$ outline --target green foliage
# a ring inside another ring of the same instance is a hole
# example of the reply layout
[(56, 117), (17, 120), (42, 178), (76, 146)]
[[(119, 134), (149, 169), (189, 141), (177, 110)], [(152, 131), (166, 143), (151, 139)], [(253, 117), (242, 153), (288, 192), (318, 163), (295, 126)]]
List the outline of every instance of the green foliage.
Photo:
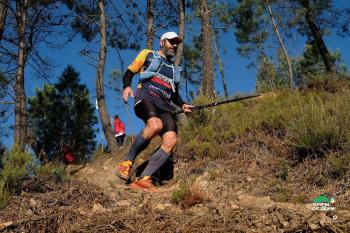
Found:
[(206, 172), (208, 172), (209, 178), (210, 181), (214, 181), (215, 180), (219, 177), (220, 177), (221, 173), (222, 172), (217, 169), (210, 169)]
[(282, 202), (286, 202), (290, 200), (292, 196), (293, 192), (293, 191), (287, 188), (281, 187), (283, 186), (279, 186), (277, 187), (276, 187), (274, 192), (273, 194), (273, 198), (275, 201)]
[[(331, 0), (322, 0), (306, 1), (298, 0), (296, 1), (269, 1), (278, 27), (283, 34), (281, 36), (287, 39), (295, 36), (296, 32), (308, 38), (303, 57), (297, 59), (293, 66), (295, 73), (295, 80), (293, 80), (297, 86), (303, 85), (311, 75), (325, 74), (325, 64), (335, 63), (338, 73), (347, 74), (346, 66), (341, 61), (340, 51), (331, 53), (331, 59), (327, 59), (327, 56), (320, 57), (320, 50), (324, 55), (328, 49), (319, 48), (324, 36), (328, 35), (333, 31), (337, 31), (341, 36), (349, 35), (349, 20), (345, 19), (350, 10), (348, 7), (340, 7)], [(240, 55), (253, 58), (252, 66), (259, 67), (257, 85), (260, 90), (273, 90), (274, 79), (285, 83), (287, 79), (287, 66), (283, 64), (285, 59), (279, 56), (279, 67), (275, 68), (275, 61), (265, 65), (263, 60), (264, 54), (273, 54), (274, 49), (278, 55), (281, 50), (271, 43), (271, 38), (276, 37), (272, 27), (271, 19), (267, 11), (267, 7), (265, 1), (251, 0), (239, 0), (233, 15), (236, 29), (235, 36), (239, 44), (238, 51)], [(317, 27), (315, 30), (311, 30), (310, 22), (306, 21), (306, 15), (310, 15)], [(321, 36), (315, 37), (316, 34)], [(314, 43), (316, 39), (318, 43)]]
[(307, 1), (309, 5), (309, 10), (305, 9), (303, 5), (301, 0), (294, 1), (298, 3), (298, 6), (291, 7), (290, 9), (295, 17), (290, 24), (293, 26), (298, 26), (298, 32), (304, 35), (310, 35), (310, 31), (309, 26), (306, 21), (304, 16), (308, 10), (317, 23), (318, 27), (320, 27), (320, 33), (324, 34), (329, 33), (331, 28), (335, 29), (339, 35), (345, 36), (349, 35), (349, 22), (346, 18), (350, 11), (349, 7), (343, 7), (342, 5), (340, 9), (338, 4), (334, 4), (334, 0), (317, 0)]
[(61, 165), (63, 164), (53, 163), (45, 163), (47, 164), (37, 166), (35, 170), (36, 175), (41, 176), (49, 175), (54, 177), (56, 181), (61, 182), (68, 179), (68, 176), (65, 170), (65, 166)]
[(350, 120), (347, 113), (350, 109), (350, 107), (348, 103), (349, 93), (345, 94), (332, 96), (326, 96), (313, 94), (309, 94), (306, 98), (300, 95), (295, 109), (293, 109), (293, 118), (286, 122), (286, 127), (289, 133), (290, 142), (298, 148), (312, 153), (330, 150), (334, 150), (340, 148), (344, 149), (349, 148), (350, 144), (349, 138), (350, 132)]
[(297, 196), (293, 198), (293, 202), (300, 204), (308, 204), (309, 202), (309, 200), (307, 196), (303, 195), (298, 195), (300, 196)]
[(265, 55), (261, 55), (260, 59), (260, 63), (258, 67), (257, 77), (256, 84), (256, 90), (259, 92), (264, 92), (278, 90), (288, 87), (288, 75), (285, 71), (289, 70), (288, 69), (284, 58), (280, 53), (279, 60), (280, 63), (278, 68), (276, 68), (272, 61)]
[(342, 178), (350, 175), (350, 153), (346, 153), (344, 154), (339, 155), (335, 154), (332, 154), (327, 157), (327, 162), (330, 166), (330, 172), (333, 177), (338, 178)]
[(204, 198), (202, 194), (199, 190), (193, 189), (188, 188), (187, 186), (183, 185), (176, 189), (172, 192), (171, 201), (173, 203), (179, 205), (183, 208), (188, 208), (197, 204), (203, 203), (204, 202)]
[[(274, 94), (266, 94), (259, 98), (227, 104), (193, 113), (186, 123), (181, 126), (181, 142), (199, 158), (208, 157), (212, 158), (224, 156), (227, 152), (220, 150), (222, 144), (241, 135), (245, 132), (263, 129), (281, 136), (285, 140), (288, 145), (301, 155), (321, 155), (325, 152), (333, 150), (339, 150), (346, 151), (350, 149), (350, 118), (347, 116), (350, 111), (350, 106), (348, 101), (350, 97), (349, 91), (339, 92), (340, 93), (296, 92), (285, 91)], [(284, 164), (287, 165), (281, 170), (280, 179), (286, 179), (288, 175), (289, 164)]]
[(19, 146), (14, 146), (6, 157), (3, 162), (3, 167), (0, 172), (0, 207), (5, 205), (9, 198), (11, 194), (18, 193), (21, 191), (21, 187), (23, 180), (29, 176), (28, 167), (29, 164), (32, 159), (32, 157), (26, 152), (21, 151)]
[[(202, 77), (201, 76), (203, 66), (202, 61), (203, 40), (202, 35), (198, 29), (198, 20), (200, 20), (202, 12), (201, 7), (201, 2), (197, 0), (191, 0), (186, 3), (186, 13), (186, 38), (190, 37), (191, 42), (184, 45), (183, 64), (184, 69), (182, 73), (187, 85), (190, 84), (193, 89), (189, 91), (191, 97), (197, 94), (197, 88), (201, 82)], [(213, 0), (209, 0), (207, 3), (210, 11), (209, 15), (211, 24), (209, 29), (211, 29), (216, 41), (220, 41), (220, 36), (222, 32), (227, 33), (234, 23), (233, 20), (233, 3)], [(218, 50), (225, 51), (224, 43), (217, 43)], [(214, 61), (214, 68), (218, 68), (216, 63)], [(215, 27), (220, 28), (220, 30), (215, 28)]]
[(291, 169), (291, 166), (290, 161), (283, 159), (281, 163), (280, 164), (279, 173), (278, 171), (277, 177), (282, 180), (287, 180), (289, 173)]
[[(327, 73), (322, 58), (314, 41), (310, 39), (305, 46), (303, 55), (297, 58), (294, 65), (295, 69), (295, 81), (298, 86), (307, 86), (311, 82), (318, 78), (326, 75)], [(347, 68), (342, 59), (341, 52), (338, 50), (334, 52), (329, 51), (332, 59), (336, 64), (338, 73), (345, 75), (348, 73)]]
[(77, 162), (89, 159), (95, 148), (95, 131), (93, 128), (97, 121), (94, 105), (90, 103), (88, 88), (84, 85), (80, 84), (79, 74), (69, 65), (65, 70), (60, 78), (58, 83), (54, 85), (45, 85), (42, 91), (37, 90), (35, 96), (29, 99), (29, 124), (36, 134), (43, 146), (51, 161), (62, 161), (64, 146), (72, 151)]
[(171, 202), (176, 204), (180, 204), (183, 199), (184, 201), (185, 196), (189, 194), (190, 192), (189, 188), (186, 186), (182, 186), (176, 189), (172, 192), (171, 201)]
[[(202, 151), (209, 152), (209, 156), (213, 158), (222, 156), (225, 152), (219, 150), (219, 145), (239, 135), (248, 130), (253, 130), (263, 125), (263, 124), (273, 128), (279, 128), (283, 121), (284, 116), (282, 112), (284, 108), (288, 109), (288, 105), (284, 107), (280, 101), (276, 101), (274, 96), (266, 96), (262, 102), (255, 99), (227, 104), (193, 113), (187, 123), (183, 125), (180, 132), (182, 140), (191, 149), (196, 152), (196, 156), (203, 157)], [(287, 99), (286, 96), (281, 95), (281, 99)], [(210, 102), (210, 100), (203, 99), (203, 102)]]
[(196, 86), (199, 86), (200, 82), (201, 64), (202, 66), (201, 56), (202, 40), (201, 36), (196, 36), (192, 38), (192, 44), (188, 45), (189, 44), (185, 44), (183, 64), (184, 68), (183, 76), (189, 84)]
[(262, 51), (263, 52), (264, 43), (268, 36), (268, 32), (266, 29), (268, 22), (268, 18), (265, 17), (266, 12), (264, 12), (264, 5), (262, 1), (250, 0), (240, 0), (237, 6), (234, 11), (234, 20), (236, 24), (236, 29), (235, 35), (238, 42), (242, 45), (237, 48), (240, 55), (247, 57), (255, 53), (258, 53), (258, 57)]
[(4, 181), (1, 178), (0, 180), (0, 209), (6, 206), (6, 205), (10, 199), (10, 195), (8, 191), (6, 189)]
[(312, 76), (306, 80), (306, 88), (309, 89), (320, 92), (320, 91), (329, 92), (333, 93), (346, 91), (350, 89), (350, 80), (348, 77), (340, 75), (339, 76), (335, 78), (330, 75), (318, 75), (316, 76)]
[[(107, 42), (112, 48), (127, 49), (133, 49), (140, 50), (140, 42), (144, 33), (143, 22), (140, 16), (133, 11), (126, 11), (129, 13), (123, 16), (117, 11), (119, 17), (108, 17), (108, 14), (115, 14), (117, 8), (113, 1), (104, 1), (106, 18)], [(63, 2), (73, 14), (72, 15), (73, 19), (70, 25), (75, 32), (81, 35), (83, 39), (89, 42), (93, 41), (100, 32), (99, 29), (99, 9), (98, 2), (64, 0)], [(134, 4), (126, 3), (126, 8), (134, 7), (138, 6), (130, 6)], [(109, 11), (110, 8), (112, 12)]]

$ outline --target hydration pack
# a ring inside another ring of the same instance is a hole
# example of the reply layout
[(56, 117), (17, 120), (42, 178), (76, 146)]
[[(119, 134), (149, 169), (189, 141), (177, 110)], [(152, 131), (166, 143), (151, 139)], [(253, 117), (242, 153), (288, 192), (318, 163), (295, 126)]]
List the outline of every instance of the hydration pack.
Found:
[[(157, 52), (151, 52), (153, 53), (153, 57), (151, 59), (151, 63), (147, 69), (142, 73), (140, 75), (140, 81), (142, 82), (154, 76), (160, 77), (162, 80), (170, 84), (172, 88), (173, 92), (175, 92), (175, 84), (178, 85), (180, 81), (180, 73), (181, 69), (173, 64), (169, 65), (162, 61), (161, 57), (160, 56)], [(173, 72), (173, 79), (167, 77), (159, 73), (159, 71), (163, 65), (171, 68)]]

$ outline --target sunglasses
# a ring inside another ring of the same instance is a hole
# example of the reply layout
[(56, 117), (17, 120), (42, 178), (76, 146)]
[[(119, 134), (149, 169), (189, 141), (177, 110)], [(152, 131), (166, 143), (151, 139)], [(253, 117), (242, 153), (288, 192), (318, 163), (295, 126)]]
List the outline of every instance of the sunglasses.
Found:
[(178, 45), (179, 43), (178, 39), (167, 39), (168, 42), (172, 45)]

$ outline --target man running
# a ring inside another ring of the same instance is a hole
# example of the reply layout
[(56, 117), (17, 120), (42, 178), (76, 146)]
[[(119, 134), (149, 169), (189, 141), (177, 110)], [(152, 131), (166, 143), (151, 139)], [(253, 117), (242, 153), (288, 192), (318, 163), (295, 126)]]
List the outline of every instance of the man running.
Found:
[(124, 140), (126, 135), (125, 134), (125, 126), (123, 122), (121, 120), (118, 115), (115, 115), (114, 118), (114, 130), (116, 141), (118, 145), (119, 148), (122, 148), (124, 144)]
[(132, 78), (136, 73), (140, 73), (140, 80), (135, 95), (135, 102), (134, 109), (137, 116), (144, 121), (145, 127), (136, 137), (131, 147), (125, 160), (118, 164), (117, 171), (118, 176), (123, 179), (128, 179), (131, 168), (138, 154), (146, 148), (155, 136), (160, 135), (162, 139), (162, 143), (158, 150), (153, 153), (147, 166), (141, 174), (130, 186), (132, 188), (152, 192), (157, 191), (152, 182), (151, 177), (168, 159), (177, 143), (177, 129), (174, 112), (177, 104), (185, 113), (192, 112), (193, 106), (185, 103), (179, 94), (178, 88), (180, 80), (180, 68), (174, 65), (172, 59), (176, 54), (178, 44), (182, 43), (182, 39), (174, 32), (167, 32), (161, 36), (160, 43), (160, 51), (154, 51), (145, 49), (140, 52), (124, 74), (123, 79), (123, 98), (126, 103), (129, 96), (134, 97), (131, 87)]

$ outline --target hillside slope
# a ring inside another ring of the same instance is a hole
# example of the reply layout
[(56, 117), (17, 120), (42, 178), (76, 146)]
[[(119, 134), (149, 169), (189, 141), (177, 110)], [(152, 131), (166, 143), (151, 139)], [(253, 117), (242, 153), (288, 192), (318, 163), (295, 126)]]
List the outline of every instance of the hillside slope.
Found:
[[(251, 102), (247, 104), (235, 106), (244, 112), (244, 121), (252, 121), (255, 126), (236, 134), (230, 122), (225, 122), (225, 115), (237, 114), (237, 109), (217, 109), (198, 117), (193, 116), (193, 120), (203, 119), (204, 125), (197, 125), (190, 120), (182, 125), (180, 143), (174, 154), (175, 166), (173, 179), (160, 188), (158, 193), (141, 193), (131, 189), (115, 176), (115, 169), (118, 161), (124, 157), (129, 148), (125, 148), (116, 155), (104, 154), (77, 170), (70, 180), (59, 182), (50, 177), (37, 178), (24, 184), (22, 193), (14, 198), (6, 208), (0, 212), (0, 232), (259, 232), (350, 232), (350, 191), (347, 177), (348, 169), (338, 164), (338, 170), (331, 169), (328, 162), (346, 155), (346, 149), (329, 150), (326, 155), (314, 150), (315, 156), (305, 156), (305, 150), (295, 149), (289, 140), (289, 134), (279, 120), (267, 120), (262, 118), (267, 114), (262, 109), (270, 107), (276, 111), (276, 106), (271, 102), (261, 107), (255, 102)], [(159, 140), (155, 140), (139, 157), (137, 163), (147, 158), (158, 145)], [(316, 199), (324, 198), (322, 194), (333, 200), (323, 205), (333, 210), (316, 210)], [(256, 124), (254, 113), (247, 110), (256, 106), (260, 107), (256, 111), (262, 121)], [(333, 171), (342, 171), (337, 177)], [(243, 119), (239, 127), (243, 128)]]

